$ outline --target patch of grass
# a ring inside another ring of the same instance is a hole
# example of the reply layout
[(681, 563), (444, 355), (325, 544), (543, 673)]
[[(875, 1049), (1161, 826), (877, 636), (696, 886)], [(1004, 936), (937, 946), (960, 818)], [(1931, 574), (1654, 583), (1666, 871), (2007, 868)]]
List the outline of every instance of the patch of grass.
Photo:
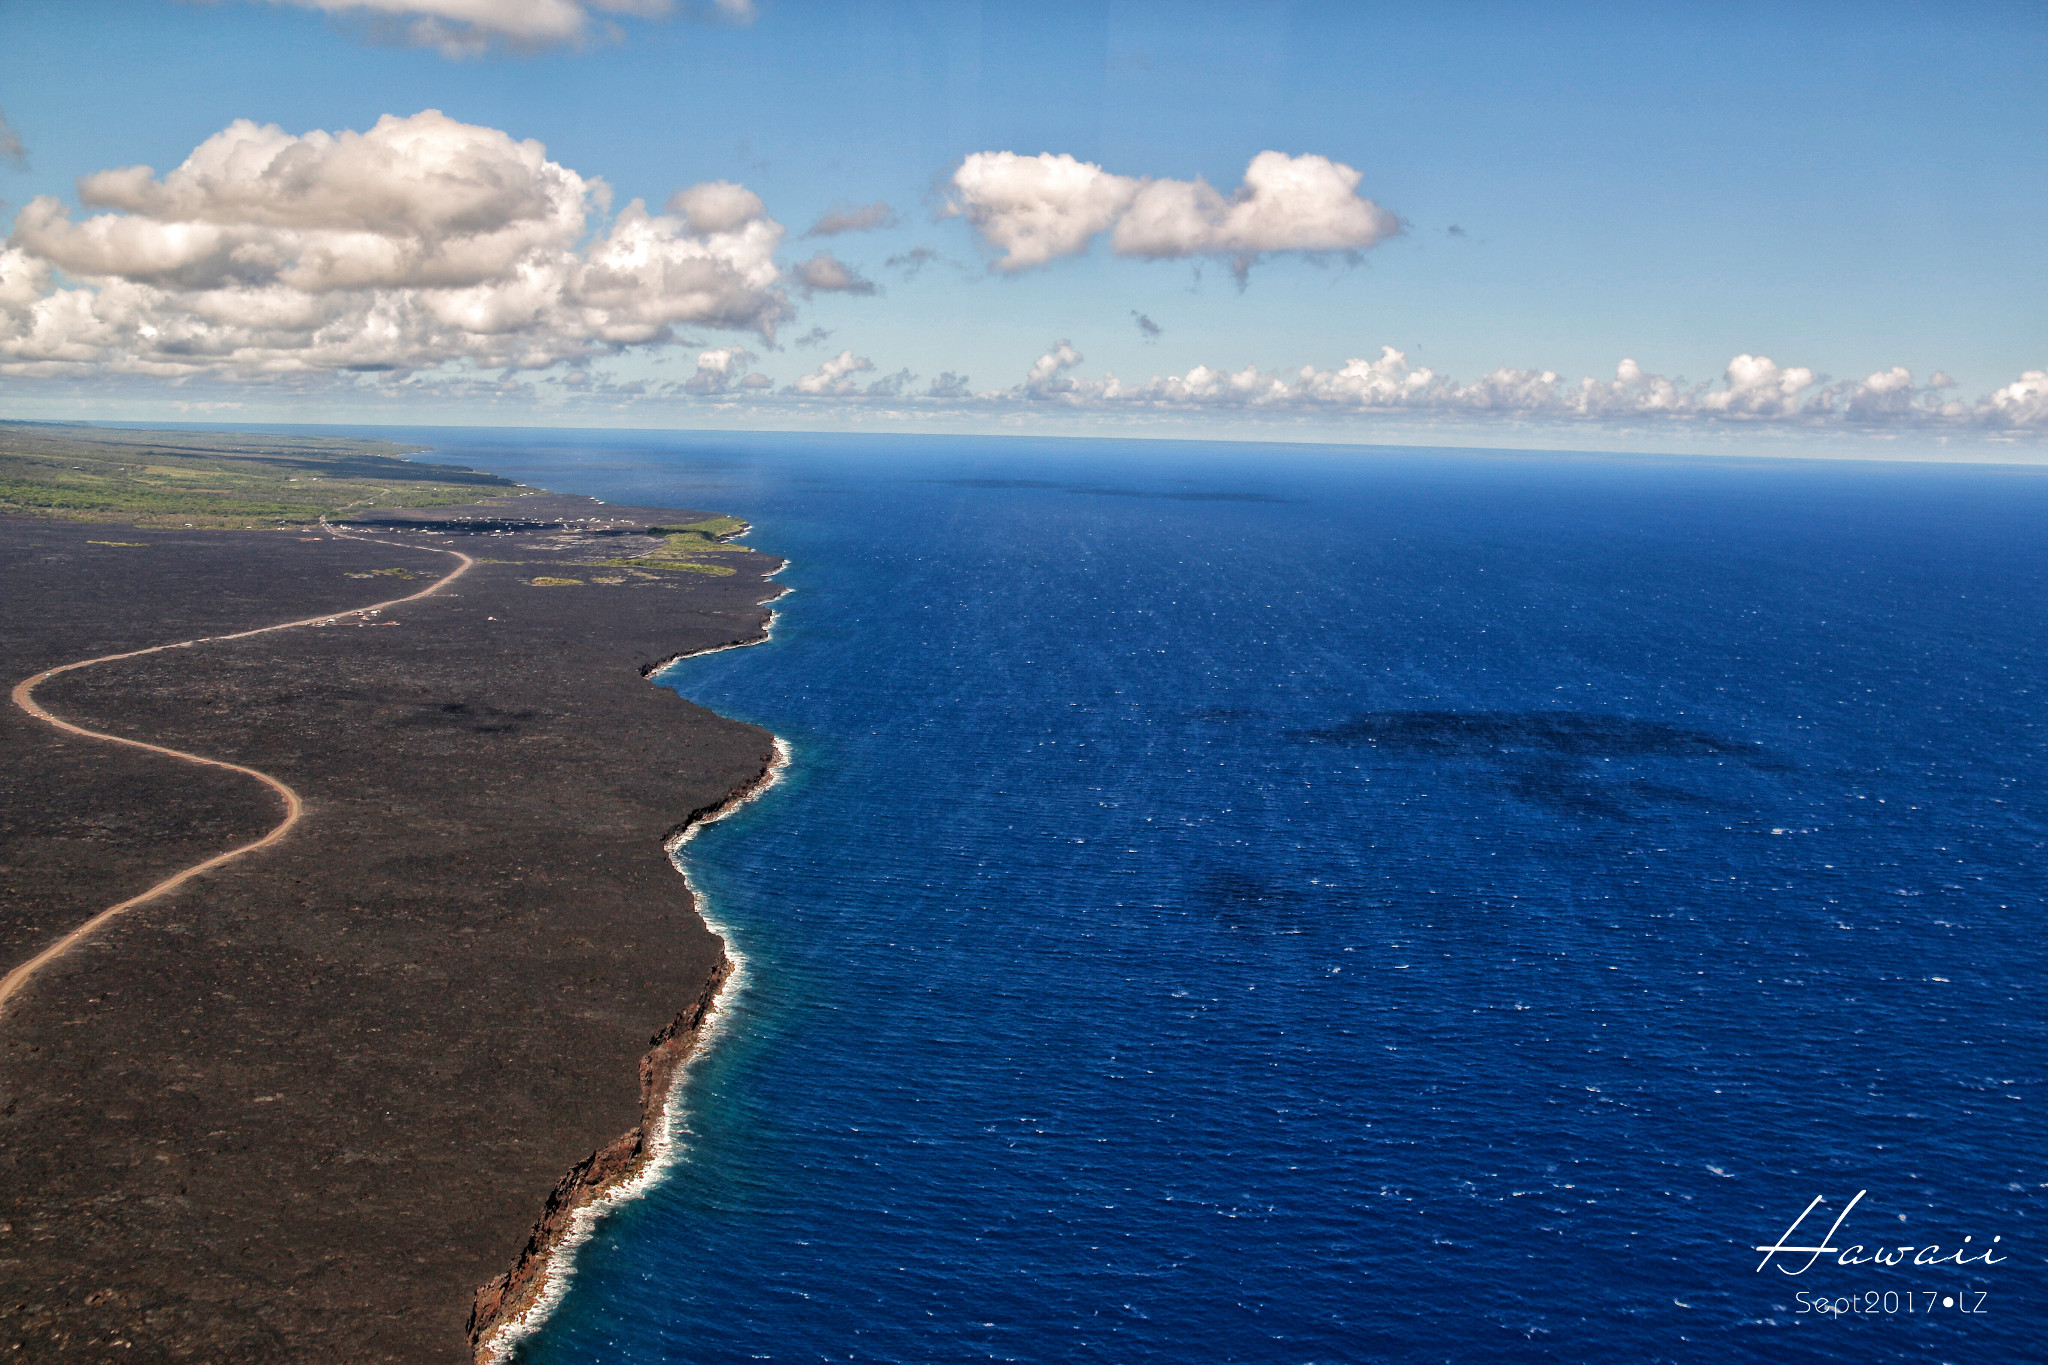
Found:
[(383, 441), (292, 435), (174, 431), (131, 431), (85, 425), (0, 422), (0, 512), (89, 521), (117, 521), (152, 527), (250, 528), (300, 525), (373, 508), (418, 508), (456, 505), (530, 493), (507, 479), (454, 466), (417, 462), (402, 458), (413, 449)]
[(664, 536), (664, 544), (660, 549), (653, 551), (650, 557), (661, 558), (686, 558), (701, 554), (749, 553), (749, 547), (693, 534), (671, 533)]
[(676, 559), (642, 557), (610, 559), (592, 562), (591, 567), (621, 568), (675, 572), (688, 572), (719, 576), (732, 576), (736, 571), (729, 566)]
[[(749, 547), (719, 538), (712, 533), (689, 528), (651, 528), (649, 535), (660, 535), (665, 542), (663, 548), (654, 552), (655, 557), (678, 558), (703, 553), (751, 553)], [(731, 518), (720, 518), (703, 525), (736, 521)], [(738, 523), (743, 530), (744, 523)]]
[(530, 580), (531, 585), (542, 587), (569, 586), (583, 586), (583, 580), (573, 578), (546, 576), (541, 576)]
[(666, 536), (683, 535), (712, 540), (722, 540), (750, 529), (748, 523), (741, 519), (728, 516), (718, 516), (675, 527), (649, 527), (649, 535)]
[(95, 545), (129, 548), (148, 548), (147, 543), (125, 542), (118, 542), (102, 540), (89, 540), (85, 543)]

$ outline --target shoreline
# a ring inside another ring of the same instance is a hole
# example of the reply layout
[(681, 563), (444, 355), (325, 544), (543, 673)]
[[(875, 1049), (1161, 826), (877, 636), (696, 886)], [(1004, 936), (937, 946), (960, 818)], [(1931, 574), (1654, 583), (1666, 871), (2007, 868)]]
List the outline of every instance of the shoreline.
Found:
[[(681, 850), (702, 830), (760, 798), (779, 782), (794, 758), (790, 745), (774, 735), (772, 757), (760, 774), (711, 807), (690, 813), (663, 841), (663, 849), (689, 893), (694, 911), (722, 946), (722, 961), (696, 1000), (653, 1037), (640, 1063), (642, 1122), (573, 1167), (560, 1179), (512, 1269), (478, 1288), (467, 1327), (475, 1365), (509, 1365), (520, 1346), (541, 1330), (565, 1298), (577, 1274), (577, 1256), (607, 1213), (658, 1185), (682, 1155), (683, 1092), (691, 1067), (723, 1033), (727, 1007), (746, 985), (748, 958), (735, 945), (731, 928), (710, 912), (708, 899), (692, 879)], [(766, 611), (759, 636), (676, 655), (644, 670), (643, 677), (653, 683), (668, 668), (689, 659), (770, 642), (777, 613)], [(795, 591), (785, 586), (770, 602)]]

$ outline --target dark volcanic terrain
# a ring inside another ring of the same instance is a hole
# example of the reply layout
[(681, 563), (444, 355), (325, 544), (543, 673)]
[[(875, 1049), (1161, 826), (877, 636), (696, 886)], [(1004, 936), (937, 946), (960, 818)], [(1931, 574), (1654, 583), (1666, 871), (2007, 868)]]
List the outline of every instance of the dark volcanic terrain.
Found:
[[(760, 780), (772, 757), (771, 736), (683, 701), (642, 674), (671, 656), (760, 638), (779, 560), (730, 548), (698, 559), (728, 574), (650, 564), (665, 542), (626, 532), (700, 517), (543, 494), (485, 507), (383, 512), (357, 530), (401, 546), (298, 530), (189, 532), (0, 517), (0, 676), (6, 684), (74, 659), (365, 605), (414, 591), (456, 566), (443, 547), (487, 560), (439, 594), (382, 613), (89, 668), (43, 684), (36, 700), (74, 723), (262, 768), (301, 793), (307, 818), (282, 841), (131, 912), (37, 976), (0, 1014), (0, 1354), (28, 1360), (461, 1362), (470, 1356), (464, 1328), (476, 1287), (511, 1268), (558, 1178), (641, 1120), (640, 1063), (653, 1034), (700, 1006), (724, 959), (662, 849), (665, 835)], [(11, 967), (98, 910), (276, 823), (278, 800), (247, 778), (55, 732), (10, 706), (0, 712), (0, 966)]]

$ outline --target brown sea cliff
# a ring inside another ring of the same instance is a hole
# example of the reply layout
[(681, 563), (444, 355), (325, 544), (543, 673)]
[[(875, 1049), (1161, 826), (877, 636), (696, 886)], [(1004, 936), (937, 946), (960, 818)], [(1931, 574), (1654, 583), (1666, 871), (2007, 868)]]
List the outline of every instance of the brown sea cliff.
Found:
[[(702, 1043), (710, 1020), (735, 972), (732, 958), (723, 956), (698, 998), (651, 1038), (640, 1063), (640, 1122), (570, 1170), (555, 1187), (513, 1269), (479, 1287), (468, 1324), (471, 1347), (480, 1365), (505, 1358), (508, 1329), (525, 1326), (545, 1310), (564, 1271), (563, 1257), (572, 1254), (580, 1217), (646, 1176), (665, 1153), (664, 1135), (675, 1119), (672, 1107), (679, 1103), (682, 1073)], [(747, 803), (772, 786), (787, 758), (787, 750), (778, 743), (776, 760), (751, 781), (730, 791), (723, 800), (692, 812), (664, 843), (680, 869), (680, 849), (696, 831)], [(759, 643), (767, 638), (766, 626), (759, 635), (696, 652), (705, 653)], [(691, 655), (679, 655), (647, 670), (649, 674)]]
[(472, 1349), (479, 1361), (495, 1360), (500, 1331), (536, 1308), (547, 1293), (575, 1231), (578, 1215), (641, 1175), (659, 1150), (653, 1137), (667, 1120), (679, 1075), (696, 1050), (705, 1025), (732, 971), (727, 959), (706, 983), (700, 998), (653, 1038), (640, 1066), (642, 1121), (571, 1168), (549, 1194), (543, 1212), (511, 1270), (478, 1288), (467, 1328)]

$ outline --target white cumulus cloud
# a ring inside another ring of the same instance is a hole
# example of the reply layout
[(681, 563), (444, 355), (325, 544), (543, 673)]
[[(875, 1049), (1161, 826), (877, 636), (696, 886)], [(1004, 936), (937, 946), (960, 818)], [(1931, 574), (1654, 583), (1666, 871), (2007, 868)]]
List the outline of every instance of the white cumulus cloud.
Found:
[[(362, 19), (416, 46), (430, 47), (456, 58), (481, 55), (497, 43), (523, 49), (582, 44), (594, 36), (611, 36), (615, 31), (607, 16), (664, 17), (678, 8), (672, 0), (268, 0), (273, 4), (311, 9)], [(744, 24), (754, 18), (753, 0), (710, 0), (709, 12)]]
[(1796, 414), (1800, 409), (1802, 395), (1815, 381), (1814, 371), (1805, 367), (1781, 367), (1767, 357), (1742, 354), (1730, 360), (1725, 373), (1726, 388), (1701, 395), (1701, 403), (1708, 410), (1751, 416), (1787, 416)]
[(1985, 401), (1979, 410), (1987, 424), (2000, 427), (2048, 430), (2048, 370), (2031, 370), (2023, 373), (2018, 380), (1995, 391)]
[(835, 357), (826, 360), (816, 371), (799, 376), (789, 387), (792, 393), (815, 396), (843, 396), (858, 392), (857, 386), (851, 376), (860, 373), (871, 371), (875, 368), (871, 360), (857, 356), (848, 348)]
[(737, 385), (744, 385), (748, 378), (766, 378), (749, 374), (749, 368), (757, 358), (754, 353), (741, 346), (727, 346), (702, 352), (699, 356), (695, 375), (681, 386), (685, 392), (703, 395), (713, 395), (726, 392)]
[(90, 215), (75, 219), (56, 198), (38, 197), (19, 213), (0, 264), (0, 373), (75, 373), (94, 368), (175, 378), (205, 372), (248, 377), (322, 371), (420, 369), (466, 360), (482, 367), (542, 368), (632, 346), (670, 342), (678, 325), (752, 331), (768, 341), (792, 311), (775, 257), (785, 231), (745, 187), (718, 182), (681, 191), (662, 214), (635, 200), (605, 223), (609, 188), (547, 158), (544, 146), (428, 111), (406, 118), (386, 116), (367, 132), (294, 134), (240, 120), (202, 143), (183, 164), (163, 176), (139, 165), (83, 177), (78, 191)]
[(1063, 339), (1054, 343), (1049, 350), (1035, 361), (1022, 387), (1022, 391), (1027, 397), (1044, 398), (1081, 392), (1081, 388), (1068, 373), (1085, 359), (1068, 340)]
[(955, 170), (947, 213), (966, 218), (998, 256), (993, 268), (1014, 273), (1085, 251), (1095, 237), (1108, 232), (1113, 252), (1148, 259), (1219, 257), (1230, 260), (1240, 279), (1261, 256), (1275, 252), (1356, 253), (1400, 231), (1399, 218), (1357, 191), (1363, 175), (1354, 168), (1319, 155), (1290, 156), (1270, 149), (1252, 157), (1238, 189), (1227, 196), (1204, 181), (1123, 176), (1063, 153), (1022, 156), (1009, 151), (973, 153)]
[(1093, 237), (1109, 229), (1132, 201), (1139, 182), (1065, 154), (1044, 154), (1028, 157), (1005, 151), (976, 153), (966, 157), (951, 179), (956, 196), (947, 211), (966, 217), (990, 246), (1004, 253), (994, 265), (1003, 271), (1017, 271), (1043, 265), (1058, 257), (1081, 253)]
[(754, 192), (739, 184), (727, 181), (713, 181), (699, 184), (676, 192), (668, 201), (667, 210), (681, 220), (690, 232), (705, 235), (734, 232), (766, 216), (764, 203)]

